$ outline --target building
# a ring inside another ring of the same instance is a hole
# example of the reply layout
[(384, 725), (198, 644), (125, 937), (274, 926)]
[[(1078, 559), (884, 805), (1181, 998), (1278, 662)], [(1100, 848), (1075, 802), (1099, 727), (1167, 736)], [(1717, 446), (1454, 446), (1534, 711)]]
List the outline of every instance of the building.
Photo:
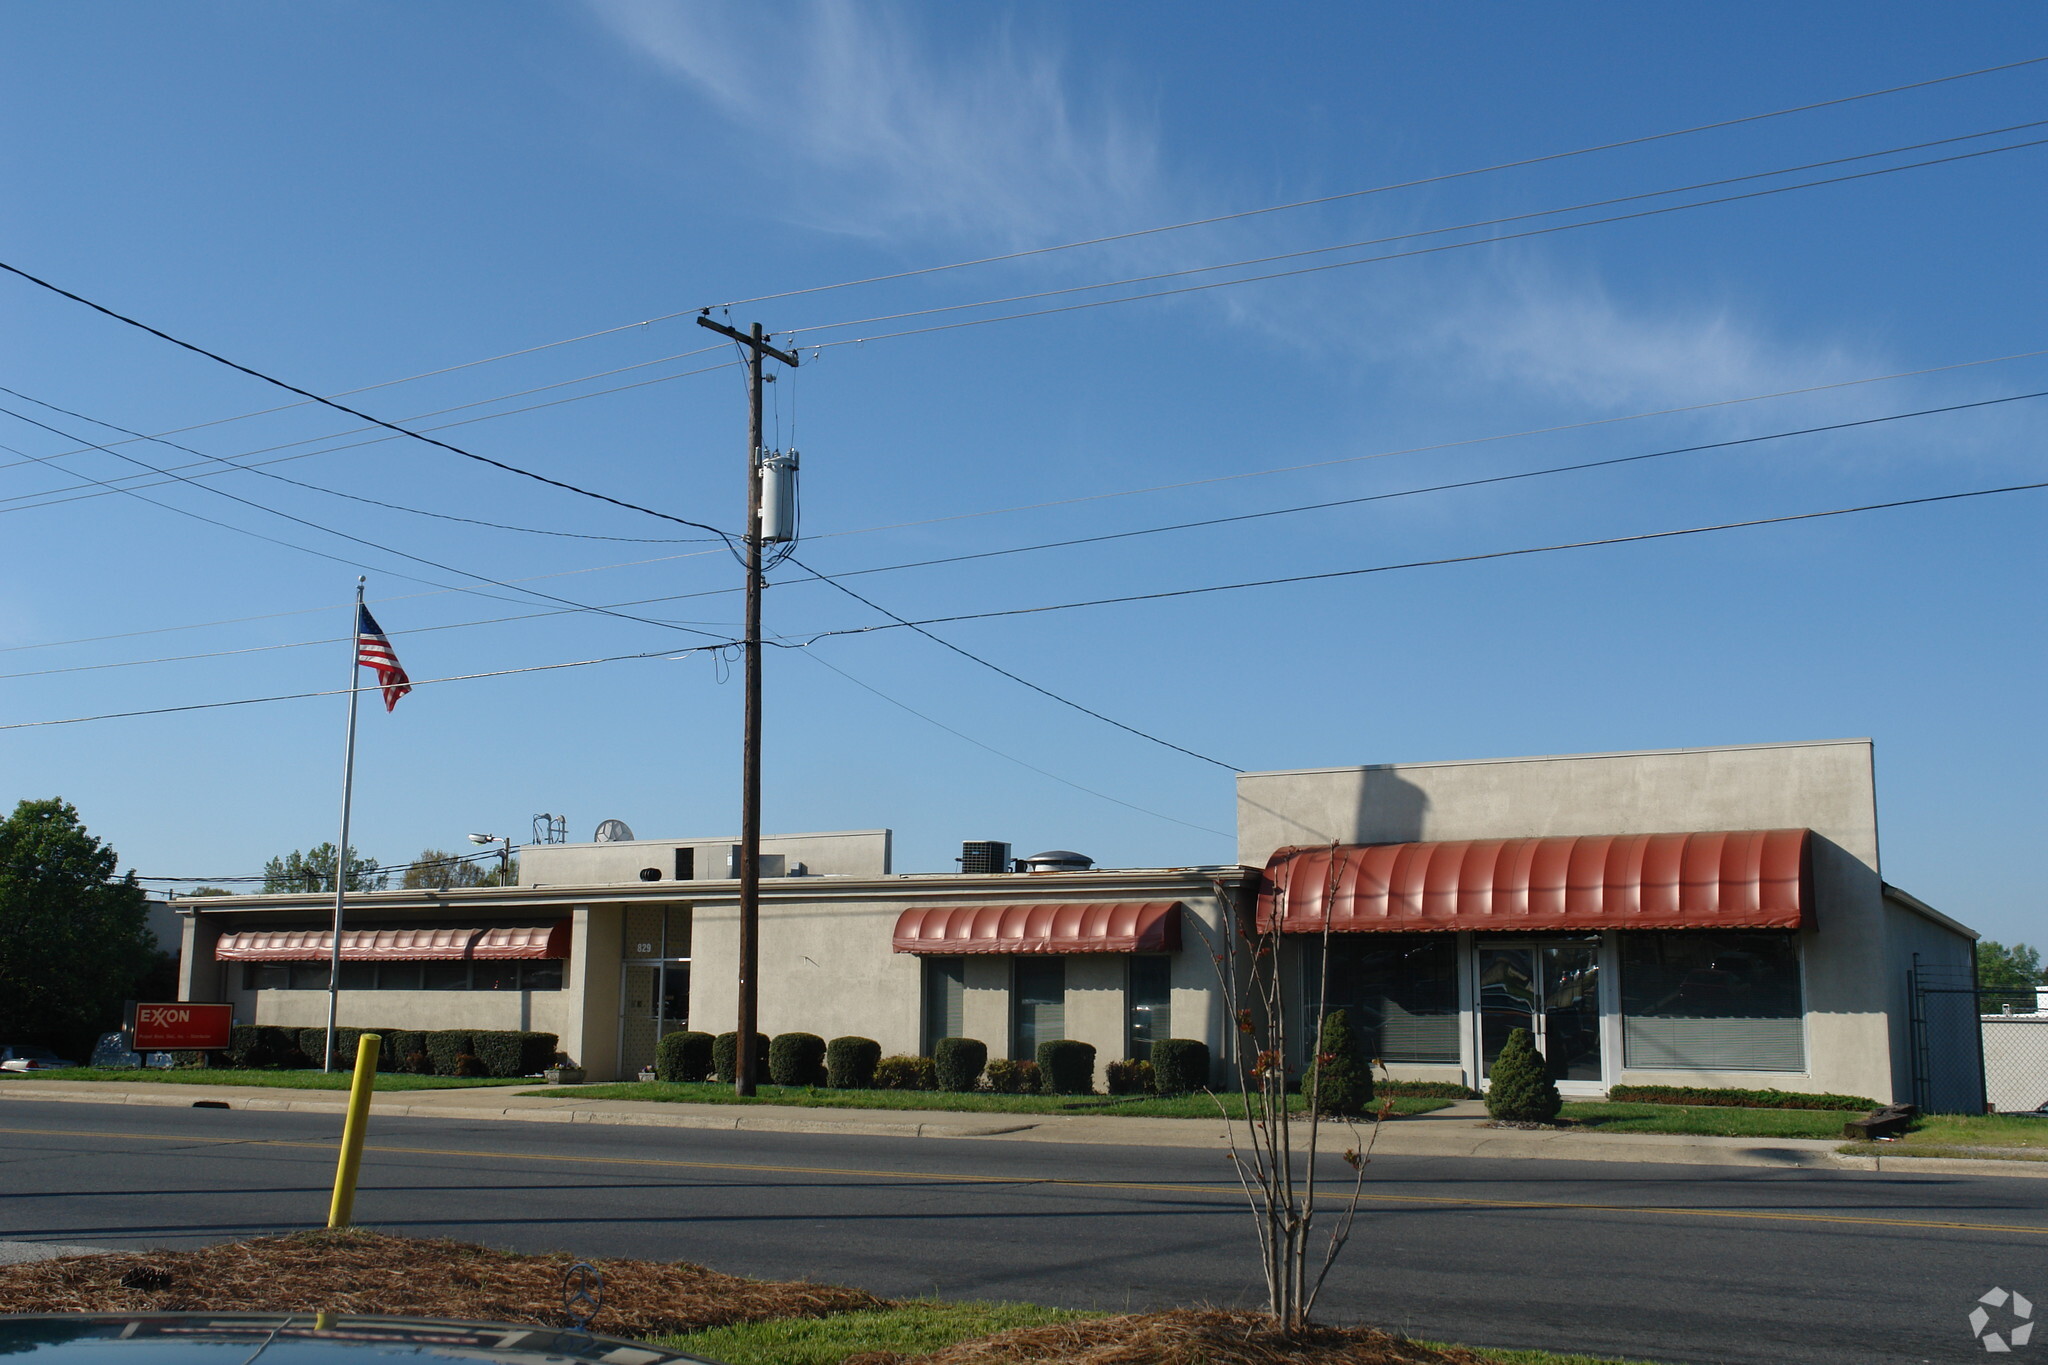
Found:
[[(939, 1036), (977, 1036), (998, 1056), (1028, 1057), (1043, 1039), (1072, 1037), (1095, 1045), (1099, 1063), (1144, 1054), (1156, 1037), (1203, 1038), (1220, 1057), (1227, 1041), (1216, 966), (1235, 914), (1279, 932), (1293, 1000), (1310, 1009), (1319, 990), (1351, 1010), (1393, 1075), (1480, 1084), (1510, 1028), (1531, 1030), (1568, 1093), (1596, 1094), (1621, 1083), (1816, 1089), (1957, 1108), (1982, 1107), (1981, 1060), (1916, 1032), (1922, 979), (1971, 971), (1975, 934), (1881, 879), (1871, 744), (1862, 740), (1243, 774), (1237, 784), (1240, 863), (1215, 867), (1112, 869), (1069, 854), (1017, 865), (994, 843), (967, 844), (958, 873), (894, 873), (889, 830), (781, 836), (763, 840), (759, 1018), (762, 1031), (872, 1036), (889, 1052), (928, 1052)], [(673, 1028), (730, 1029), (736, 1011), (737, 894), (731, 838), (531, 846), (521, 853), (521, 886), (351, 895), (343, 968), (342, 1023), (405, 1028), (531, 1028), (551, 1031), (595, 1079), (634, 1073)], [(185, 997), (231, 1000), (244, 1021), (316, 1026), (325, 1020), (328, 897), (268, 894), (185, 902)]]

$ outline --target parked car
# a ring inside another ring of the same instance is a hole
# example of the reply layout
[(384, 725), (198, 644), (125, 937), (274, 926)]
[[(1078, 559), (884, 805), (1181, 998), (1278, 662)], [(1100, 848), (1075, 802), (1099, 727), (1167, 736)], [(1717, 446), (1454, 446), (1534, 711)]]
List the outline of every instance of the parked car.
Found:
[(0, 1045), (0, 1072), (25, 1072), (76, 1067), (76, 1062), (64, 1059), (47, 1049), (38, 1046), (17, 1044), (13, 1045)]

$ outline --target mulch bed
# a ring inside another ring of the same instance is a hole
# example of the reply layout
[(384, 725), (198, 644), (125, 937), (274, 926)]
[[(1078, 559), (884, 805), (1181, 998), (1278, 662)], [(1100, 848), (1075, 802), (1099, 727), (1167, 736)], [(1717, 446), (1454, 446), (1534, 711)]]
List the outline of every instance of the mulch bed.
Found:
[[(116, 1252), (0, 1267), (0, 1312), (317, 1312), (435, 1317), (569, 1326), (562, 1302), (563, 1274), (577, 1259), (566, 1254), (526, 1255), (447, 1240), (414, 1239), (349, 1229), (298, 1233), (184, 1251)], [(685, 1263), (594, 1260), (604, 1277), (603, 1306), (589, 1330), (617, 1336), (646, 1337), (780, 1318), (811, 1317), (890, 1306), (888, 1302), (854, 1289), (805, 1283), (748, 1280)]]
[(1160, 1313), (1128, 1315), (1014, 1330), (915, 1356), (873, 1351), (848, 1357), (841, 1365), (1014, 1365), (1486, 1365), (1485, 1358), (1459, 1348), (1436, 1349), (1367, 1328), (1311, 1328), (1295, 1335), (1278, 1331), (1273, 1319), (1261, 1313), (1213, 1310), (1178, 1310)]

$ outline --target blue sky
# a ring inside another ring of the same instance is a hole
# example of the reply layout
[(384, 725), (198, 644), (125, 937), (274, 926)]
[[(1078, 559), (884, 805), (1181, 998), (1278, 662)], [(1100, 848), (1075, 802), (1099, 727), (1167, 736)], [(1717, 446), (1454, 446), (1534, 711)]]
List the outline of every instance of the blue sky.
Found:
[[(837, 290), (818, 287), (1462, 172), (2048, 55), (2038, 8), (1148, 5), (77, 5), (12, 12), (0, 59), (0, 259), (376, 416), (421, 425), (468, 449), (696, 521), (737, 522), (743, 479), (743, 392), (730, 354), (689, 323), (701, 305), (806, 351), (771, 391), (770, 429), (804, 457), (803, 559), (894, 612), (921, 619), (1663, 531), (2048, 478), (2037, 399), (1572, 473), (921, 568), (912, 562), (1298, 506), (2048, 390), (2039, 259), (2046, 147), (1503, 241), (1506, 234), (2048, 137), (2048, 64), (1423, 186)], [(1871, 735), (1877, 741), (1886, 876), (1998, 938), (2040, 938), (2042, 492), (1806, 523), (935, 627), (947, 639), (1095, 711), (1247, 769)], [(531, 483), (358, 425), (18, 282), (0, 282), (0, 725), (328, 689), (344, 685), (346, 605), (361, 563), (369, 595), (417, 679), (689, 647), (739, 622), (738, 572), (690, 529)], [(901, 868), (947, 869), (961, 839), (1078, 848), (1113, 866), (1229, 861), (1230, 775), (1052, 702), (901, 629), (815, 638), (885, 619), (793, 570), (770, 592), (766, 823), (771, 830), (893, 826)], [(422, 686), (391, 715), (365, 710), (358, 763), (357, 846), (390, 863), (545, 810), (646, 835), (729, 833), (736, 823), (739, 685), (713, 653)], [(335, 697), (0, 731), (0, 798), (63, 795), (140, 873), (191, 877), (256, 872), (268, 855), (334, 837), (344, 702)], [(1106, 281), (1395, 237), (1959, 138), (1932, 149), (1182, 279), (1200, 283), (1445, 244), (1453, 249), (1178, 295), (999, 322), (1003, 315), (1164, 286)], [(124, 440), (94, 418), (190, 448), (115, 446), (169, 482), (83, 442)], [(419, 515), (419, 510), (590, 537), (540, 536)], [(671, 623), (564, 610), (535, 591)]]

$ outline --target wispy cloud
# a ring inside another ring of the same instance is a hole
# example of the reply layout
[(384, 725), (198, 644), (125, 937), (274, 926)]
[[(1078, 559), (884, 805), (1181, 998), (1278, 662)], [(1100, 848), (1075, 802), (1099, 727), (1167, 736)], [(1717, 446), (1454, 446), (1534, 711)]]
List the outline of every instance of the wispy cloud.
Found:
[(1881, 372), (1886, 367), (1874, 352), (1835, 339), (1797, 340), (1773, 336), (1753, 311), (1711, 301), (1623, 301), (1596, 277), (1566, 279), (1526, 255), (1501, 262), (1445, 300), (1419, 340), (1424, 348), (1455, 361), (1469, 378), (1599, 410), (1674, 405), (1826, 383)]
[(1103, 92), (1088, 93), (1056, 41), (1022, 35), (1011, 25), (980, 26), (951, 33), (947, 45), (890, 6), (825, 0), (791, 6), (677, 5), (651, 0), (590, 0), (592, 11), (630, 47), (680, 80), (773, 153), (799, 163), (804, 176), (803, 213), (818, 226), (858, 235), (941, 234), (1016, 247), (1107, 224), (1141, 221), (1156, 209), (1159, 181), (1157, 139), (1149, 123)]

